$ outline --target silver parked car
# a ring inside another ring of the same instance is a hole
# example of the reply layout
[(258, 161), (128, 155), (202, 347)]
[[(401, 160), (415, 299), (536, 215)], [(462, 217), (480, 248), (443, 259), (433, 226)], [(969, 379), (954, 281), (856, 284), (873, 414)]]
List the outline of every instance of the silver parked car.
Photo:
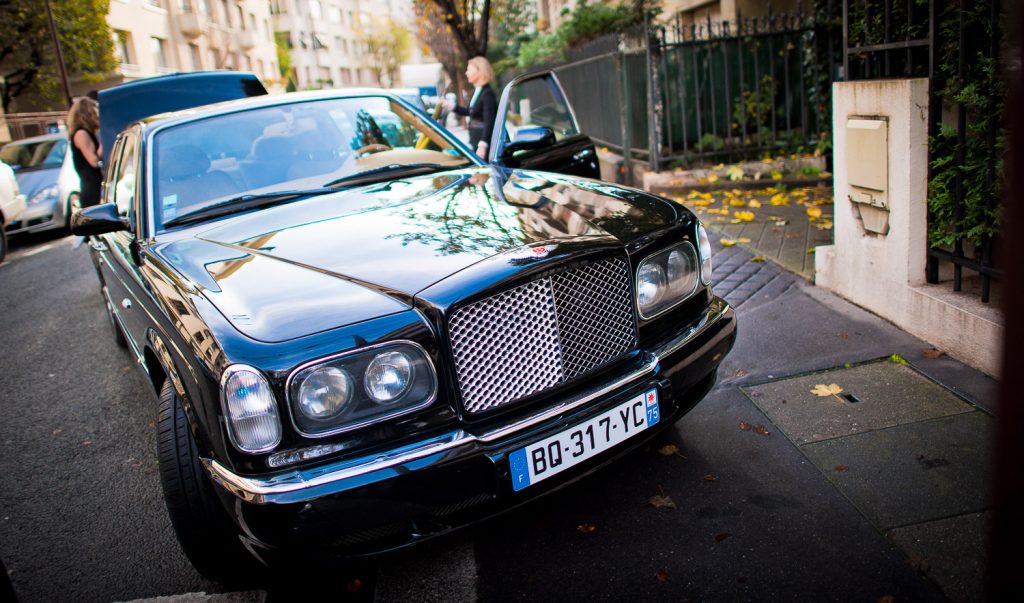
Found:
[(10, 235), (26, 232), (36, 232), (54, 229), (68, 229), (72, 206), (77, 208), (80, 188), (79, 178), (73, 166), (69, 142), (64, 132), (33, 137), (12, 142), (0, 148), (0, 158), (14, 169), (19, 187), (27, 202), (25, 210), (17, 220), (6, 226), (6, 233)]

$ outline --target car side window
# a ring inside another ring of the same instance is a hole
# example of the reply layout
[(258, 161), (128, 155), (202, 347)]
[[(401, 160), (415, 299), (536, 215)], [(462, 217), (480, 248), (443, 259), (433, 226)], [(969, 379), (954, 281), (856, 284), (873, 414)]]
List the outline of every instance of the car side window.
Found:
[(514, 138), (517, 130), (523, 127), (546, 127), (551, 129), (558, 141), (579, 134), (578, 127), (561, 92), (551, 79), (546, 77), (538, 77), (518, 83), (511, 90), (505, 120), (509, 139)]
[(118, 214), (125, 217), (129, 215), (134, 199), (138, 169), (136, 138), (129, 135), (123, 141), (121, 158), (116, 169), (113, 185), (113, 201), (116, 205)]

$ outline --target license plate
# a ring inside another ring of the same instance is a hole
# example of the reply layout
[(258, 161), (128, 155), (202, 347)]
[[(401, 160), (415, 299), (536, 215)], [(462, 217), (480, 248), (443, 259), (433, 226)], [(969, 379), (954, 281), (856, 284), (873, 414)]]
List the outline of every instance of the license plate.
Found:
[(657, 391), (652, 389), (592, 419), (514, 452), (509, 456), (513, 490), (518, 491), (553, 476), (610, 448), (657, 423), (660, 419)]

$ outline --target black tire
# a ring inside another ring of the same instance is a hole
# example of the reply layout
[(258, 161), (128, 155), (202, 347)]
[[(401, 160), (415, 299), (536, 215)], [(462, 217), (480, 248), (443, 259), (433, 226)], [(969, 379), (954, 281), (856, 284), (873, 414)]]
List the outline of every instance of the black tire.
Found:
[(4, 261), (8, 248), (8, 240), (6, 232), (4, 229), (3, 224), (2, 216), (0, 216), (0, 262)]
[(199, 573), (211, 580), (238, 586), (246, 585), (254, 581), (260, 566), (241, 543), (238, 529), (222, 506), (199, 460), (199, 454), (180, 400), (168, 378), (160, 393), (157, 441), (157, 450), (161, 480), (167, 509), (178, 540), (185, 554)]

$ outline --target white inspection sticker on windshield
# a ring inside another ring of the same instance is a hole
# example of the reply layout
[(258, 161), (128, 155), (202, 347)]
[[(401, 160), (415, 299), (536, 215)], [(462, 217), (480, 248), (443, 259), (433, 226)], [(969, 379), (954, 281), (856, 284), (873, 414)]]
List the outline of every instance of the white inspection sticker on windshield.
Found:
[(167, 221), (174, 218), (177, 212), (177, 208), (178, 194), (163, 196), (162, 200), (163, 220)]
[(518, 491), (563, 471), (607, 449), (658, 423), (660, 419), (657, 391), (652, 389), (598, 416), (543, 440), (515, 451), (509, 455), (513, 490)]

